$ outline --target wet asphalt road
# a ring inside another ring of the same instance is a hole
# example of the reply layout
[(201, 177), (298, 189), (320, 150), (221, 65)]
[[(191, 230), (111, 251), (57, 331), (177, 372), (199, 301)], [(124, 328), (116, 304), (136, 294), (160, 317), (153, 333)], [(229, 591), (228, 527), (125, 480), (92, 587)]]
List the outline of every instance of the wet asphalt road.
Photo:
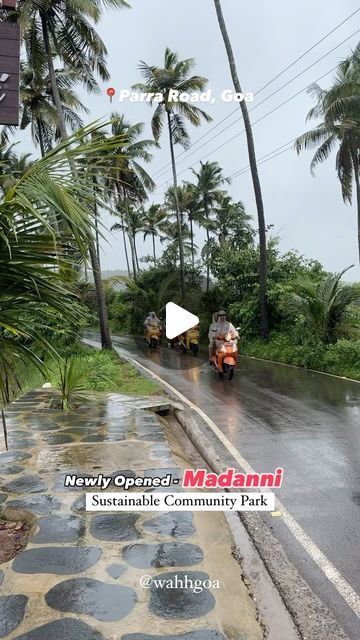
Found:
[[(165, 348), (150, 352), (144, 343), (127, 338), (114, 338), (115, 344), (167, 381), (208, 414), (256, 471), (265, 472), (280, 466), (285, 470), (283, 488), (276, 493), (286, 508), (357, 593), (360, 594), (360, 384), (323, 375), (241, 357), (234, 381), (220, 380), (200, 357), (196, 365), (191, 357)], [(293, 537), (281, 520), (264, 513), (264, 518), (284, 547), (288, 556), (316, 593), (332, 611), (352, 640), (360, 639), (360, 622), (336, 590)]]

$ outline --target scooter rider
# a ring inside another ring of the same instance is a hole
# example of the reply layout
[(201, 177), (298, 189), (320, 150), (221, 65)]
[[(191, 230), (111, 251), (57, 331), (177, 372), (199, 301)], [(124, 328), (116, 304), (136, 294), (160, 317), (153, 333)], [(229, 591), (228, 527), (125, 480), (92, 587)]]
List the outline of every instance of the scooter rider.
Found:
[(154, 311), (151, 312), (149, 312), (144, 322), (145, 333), (145, 335), (148, 330), (150, 326), (154, 325), (161, 328), (161, 323), (159, 319)]
[(208, 332), (209, 342), (209, 364), (212, 364), (212, 358), (214, 354), (215, 346), (215, 339), (218, 329), (217, 321), (218, 317), (218, 312), (215, 312), (212, 317), (212, 322), (209, 328), (209, 334)]
[(224, 351), (224, 342), (226, 334), (230, 334), (232, 340), (236, 340), (239, 336), (238, 332), (232, 324), (228, 321), (226, 317), (226, 313), (224, 310), (220, 310), (217, 314), (217, 321), (214, 330), (215, 335), (214, 336), (215, 344), (217, 352)]

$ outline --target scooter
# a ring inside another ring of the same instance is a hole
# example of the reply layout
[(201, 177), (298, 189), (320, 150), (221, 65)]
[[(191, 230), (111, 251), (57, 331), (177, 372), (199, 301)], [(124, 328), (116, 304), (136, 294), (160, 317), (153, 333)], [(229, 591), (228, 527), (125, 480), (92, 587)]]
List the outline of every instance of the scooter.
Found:
[(156, 348), (158, 345), (160, 341), (161, 335), (161, 328), (156, 324), (152, 324), (147, 327), (145, 335), (145, 338), (150, 348)]
[(187, 351), (190, 351), (194, 356), (198, 356), (200, 331), (199, 326), (195, 326), (187, 331), (186, 335), (186, 339), (185, 342)]
[(226, 333), (224, 337), (223, 349), (220, 351), (216, 351), (212, 358), (212, 365), (217, 372), (220, 378), (223, 378), (225, 374), (229, 380), (233, 379), (235, 369), (238, 362), (238, 354), (237, 339), (233, 340), (230, 333)]

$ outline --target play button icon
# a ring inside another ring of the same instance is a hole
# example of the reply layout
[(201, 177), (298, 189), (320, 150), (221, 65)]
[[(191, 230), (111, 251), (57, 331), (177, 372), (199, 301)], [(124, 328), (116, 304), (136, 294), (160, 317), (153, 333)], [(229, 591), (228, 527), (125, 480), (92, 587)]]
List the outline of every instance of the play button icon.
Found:
[(198, 317), (172, 302), (166, 303), (166, 337), (171, 340), (193, 327), (200, 323)]

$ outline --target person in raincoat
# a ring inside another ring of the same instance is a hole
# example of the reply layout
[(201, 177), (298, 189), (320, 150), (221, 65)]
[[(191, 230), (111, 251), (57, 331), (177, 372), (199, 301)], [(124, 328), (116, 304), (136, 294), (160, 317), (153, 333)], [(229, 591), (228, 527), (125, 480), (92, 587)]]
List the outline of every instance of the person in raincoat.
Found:
[(212, 317), (212, 322), (209, 328), (208, 336), (209, 338), (209, 364), (211, 364), (215, 348), (215, 337), (217, 333), (217, 322), (218, 312), (215, 312)]
[(155, 325), (159, 327), (161, 327), (161, 323), (159, 319), (154, 311), (150, 312), (149, 312), (144, 322), (145, 334), (151, 325)]
[(217, 352), (221, 351), (224, 347), (224, 340), (226, 334), (230, 334), (232, 340), (236, 340), (239, 336), (238, 332), (235, 328), (232, 323), (227, 320), (226, 313), (224, 310), (220, 310), (217, 314), (217, 320), (213, 329), (214, 333), (214, 339), (215, 345)]

